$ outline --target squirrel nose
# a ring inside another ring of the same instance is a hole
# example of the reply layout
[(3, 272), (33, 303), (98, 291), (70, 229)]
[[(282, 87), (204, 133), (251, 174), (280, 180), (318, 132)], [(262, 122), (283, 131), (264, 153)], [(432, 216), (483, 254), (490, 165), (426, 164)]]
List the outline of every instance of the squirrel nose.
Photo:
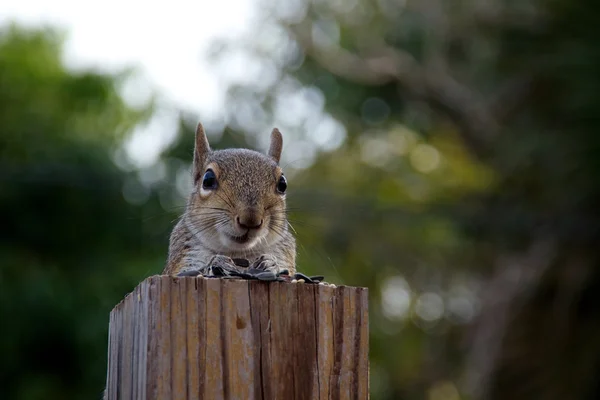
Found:
[(247, 216), (240, 219), (240, 217), (236, 215), (236, 221), (239, 226), (244, 229), (258, 229), (262, 226), (263, 222), (263, 218), (259, 219), (257, 217), (253, 216)]

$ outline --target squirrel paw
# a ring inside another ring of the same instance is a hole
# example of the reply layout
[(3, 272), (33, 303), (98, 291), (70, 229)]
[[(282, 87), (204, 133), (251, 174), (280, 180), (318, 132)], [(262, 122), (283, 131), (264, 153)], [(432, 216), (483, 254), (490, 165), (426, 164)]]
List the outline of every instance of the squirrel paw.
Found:
[(216, 255), (211, 258), (208, 264), (205, 268), (205, 275), (210, 276), (222, 277), (230, 275), (232, 273), (238, 273), (238, 268), (230, 257), (222, 255)]
[(228, 276), (232, 272), (237, 272), (238, 269), (231, 258), (223, 255), (215, 255), (210, 260), (207, 265), (199, 265), (187, 266), (181, 269), (177, 276), (209, 276), (217, 277)]
[(264, 254), (259, 257), (252, 263), (251, 267), (255, 269), (272, 272), (276, 274), (280, 272), (280, 269), (275, 258), (272, 255)]

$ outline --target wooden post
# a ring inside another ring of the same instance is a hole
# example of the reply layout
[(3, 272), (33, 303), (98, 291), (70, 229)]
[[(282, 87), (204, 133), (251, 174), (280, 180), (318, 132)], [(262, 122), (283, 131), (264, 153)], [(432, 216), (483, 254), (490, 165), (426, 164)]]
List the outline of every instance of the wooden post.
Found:
[(313, 400), (320, 399), (369, 399), (368, 328), (368, 289), (341, 286), (334, 288), (323, 285), (184, 277), (153, 276), (147, 279), (114, 308), (110, 315), (106, 399), (190, 400), (247, 399)]

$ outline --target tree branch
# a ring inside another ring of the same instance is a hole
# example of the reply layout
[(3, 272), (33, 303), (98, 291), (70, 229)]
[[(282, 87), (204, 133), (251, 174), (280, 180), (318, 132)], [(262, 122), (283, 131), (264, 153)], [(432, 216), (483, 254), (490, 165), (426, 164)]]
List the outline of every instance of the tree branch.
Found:
[(489, 398), (489, 381), (494, 373), (501, 355), (503, 342), (512, 322), (511, 317), (513, 312), (523, 306), (534, 294), (539, 287), (541, 279), (550, 266), (552, 261), (556, 255), (554, 249), (556, 245), (555, 240), (541, 235), (539, 239), (534, 242), (525, 254), (500, 259), (493, 277), (485, 287), (485, 292), (482, 299), (482, 312), (476, 325), (467, 362), (466, 389), (473, 398)]
[(427, 68), (422, 66), (408, 53), (383, 44), (376, 44), (371, 47), (370, 55), (366, 56), (355, 54), (338, 46), (332, 45), (322, 49), (315, 44), (306, 23), (291, 28), (303, 50), (324, 68), (342, 78), (365, 85), (382, 85), (395, 82), (415, 98), (425, 101), (451, 119), (460, 130), (466, 144), (478, 156), (483, 157), (487, 152), (491, 141), (498, 133), (498, 125), (483, 99), (453, 78), (437, 62), (435, 68)]

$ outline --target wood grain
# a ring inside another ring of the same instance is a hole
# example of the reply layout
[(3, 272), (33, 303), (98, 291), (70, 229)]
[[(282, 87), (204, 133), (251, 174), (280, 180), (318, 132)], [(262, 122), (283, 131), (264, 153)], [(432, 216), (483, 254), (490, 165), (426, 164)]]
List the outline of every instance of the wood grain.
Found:
[(160, 276), (154, 276), (145, 280), (112, 310), (109, 320), (108, 358), (106, 399), (144, 399), (178, 400), (225, 399), (338, 400), (369, 399), (368, 324), (368, 289), (342, 286), (336, 288), (320, 285)]

